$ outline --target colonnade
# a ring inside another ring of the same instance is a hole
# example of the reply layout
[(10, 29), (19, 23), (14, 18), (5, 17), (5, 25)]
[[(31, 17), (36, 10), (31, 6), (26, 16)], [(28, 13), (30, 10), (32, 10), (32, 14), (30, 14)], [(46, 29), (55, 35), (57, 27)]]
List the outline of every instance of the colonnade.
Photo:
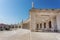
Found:
[(39, 31), (56, 31), (57, 30), (57, 26), (56, 17), (51, 18), (49, 21), (48, 21), (36, 24), (36, 30)]
[(44, 31), (52, 28), (51, 21), (50, 21), (48, 22), (47, 22), (36, 24), (36, 30), (39, 30), (37, 31), (42, 30)]
[(17, 25), (10, 25), (6, 26), (1, 26), (0, 29), (1, 31), (6, 30), (15, 30), (13, 29), (21, 28), (21, 26)]
[(21, 26), (17, 25), (18, 26), (13, 25), (15, 26), (11, 26), (11, 29), (14, 29), (21, 28)]

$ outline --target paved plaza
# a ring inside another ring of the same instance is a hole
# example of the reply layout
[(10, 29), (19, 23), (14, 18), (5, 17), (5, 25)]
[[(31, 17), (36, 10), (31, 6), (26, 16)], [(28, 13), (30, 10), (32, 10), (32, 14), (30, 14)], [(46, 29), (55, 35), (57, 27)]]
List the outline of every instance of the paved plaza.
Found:
[(60, 40), (60, 33), (51, 33), (45, 32), (47, 33), (43, 32), (32, 32), (32, 40)]
[(7, 31), (1, 31), (0, 34), (0, 40), (60, 40), (60, 33), (56, 33), (44, 32), (31, 32), (28, 30), (23, 29), (19, 29), (19, 30)]

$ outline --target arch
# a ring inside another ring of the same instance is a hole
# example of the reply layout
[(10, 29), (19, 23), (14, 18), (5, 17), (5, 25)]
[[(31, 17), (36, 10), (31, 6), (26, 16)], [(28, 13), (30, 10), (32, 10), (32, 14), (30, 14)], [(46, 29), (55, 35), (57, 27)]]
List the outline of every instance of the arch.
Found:
[(44, 23), (44, 28), (46, 28), (46, 23)]
[(51, 21), (49, 21), (49, 28), (52, 28)]
[(42, 23), (40, 23), (40, 28), (42, 28)]

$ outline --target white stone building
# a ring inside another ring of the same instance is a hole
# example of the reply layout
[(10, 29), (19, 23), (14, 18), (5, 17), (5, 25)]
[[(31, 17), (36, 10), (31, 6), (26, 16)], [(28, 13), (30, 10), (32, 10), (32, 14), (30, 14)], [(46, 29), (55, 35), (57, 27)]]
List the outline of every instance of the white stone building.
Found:
[(58, 31), (56, 30), (60, 31), (60, 9), (38, 9), (34, 8), (34, 4), (32, 2), (32, 7), (29, 11), (30, 15), (28, 20), (27, 18), (27, 20), (23, 22), (22, 27), (23, 28), (30, 29), (32, 31)]

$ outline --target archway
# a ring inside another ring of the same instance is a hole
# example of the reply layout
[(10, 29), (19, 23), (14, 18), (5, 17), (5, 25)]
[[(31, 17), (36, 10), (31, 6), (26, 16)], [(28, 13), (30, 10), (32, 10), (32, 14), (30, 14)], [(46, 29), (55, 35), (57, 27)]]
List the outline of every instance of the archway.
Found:
[(52, 28), (51, 21), (49, 21), (49, 28)]
[(42, 22), (40, 25), (40, 30), (42, 27)]
[(44, 28), (46, 28), (46, 23), (44, 23)]

